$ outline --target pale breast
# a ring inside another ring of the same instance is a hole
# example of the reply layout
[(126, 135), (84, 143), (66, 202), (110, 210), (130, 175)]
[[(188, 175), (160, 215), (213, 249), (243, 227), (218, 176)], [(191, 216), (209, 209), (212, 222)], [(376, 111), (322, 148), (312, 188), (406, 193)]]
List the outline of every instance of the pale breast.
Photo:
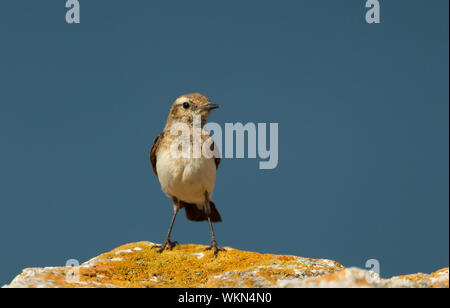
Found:
[(205, 190), (211, 196), (215, 185), (216, 167), (214, 159), (184, 158), (173, 158), (168, 150), (166, 151), (158, 151), (156, 168), (162, 189), (169, 197), (175, 197), (185, 202), (203, 205), (205, 201)]

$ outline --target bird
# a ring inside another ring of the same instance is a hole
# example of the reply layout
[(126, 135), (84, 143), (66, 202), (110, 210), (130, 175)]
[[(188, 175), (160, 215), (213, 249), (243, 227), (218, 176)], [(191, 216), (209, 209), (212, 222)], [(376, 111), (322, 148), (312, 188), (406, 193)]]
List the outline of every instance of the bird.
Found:
[[(173, 226), (179, 210), (184, 209), (188, 220), (195, 221), (208, 221), (211, 237), (211, 244), (207, 249), (212, 250), (215, 257), (219, 252), (225, 250), (217, 244), (213, 227), (213, 223), (221, 222), (222, 218), (212, 200), (212, 196), (215, 184), (217, 170), (221, 161), (220, 156), (211, 137), (207, 131), (203, 129), (212, 110), (219, 108), (218, 104), (212, 104), (207, 97), (199, 93), (181, 95), (173, 102), (163, 131), (155, 137), (150, 152), (150, 160), (152, 168), (158, 179), (162, 190), (172, 201), (174, 211), (167, 235), (163, 244), (153, 245), (160, 254), (166, 249), (171, 250), (179, 243), (170, 239)], [(201, 144), (204, 145), (209, 140), (209, 148), (216, 154), (209, 158), (203, 154), (196, 156), (192, 155), (193, 142), (192, 133), (187, 140), (191, 146), (187, 156), (174, 155), (172, 146), (179, 136), (171, 131), (174, 126), (181, 124), (189, 128), (190, 133), (194, 132), (196, 120), (201, 118), (197, 128), (201, 129)]]

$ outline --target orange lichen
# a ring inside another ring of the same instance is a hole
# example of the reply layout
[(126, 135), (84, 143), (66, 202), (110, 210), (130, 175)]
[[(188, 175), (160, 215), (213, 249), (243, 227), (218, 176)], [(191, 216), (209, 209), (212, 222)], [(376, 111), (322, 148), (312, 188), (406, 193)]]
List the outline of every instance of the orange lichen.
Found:
[(293, 256), (286, 256), (282, 255), (284, 256), (279, 256), (278, 255), (277, 260), (284, 261), (293, 261), (297, 259)]
[(430, 274), (418, 273), (417, 274), (403, 275), (395, 278), (401, 279), (405, 279), (413, 282), (417, 284), (424, 284), (433, 288), (449, 288), (449, 268), (444, 268), (442, 269)]

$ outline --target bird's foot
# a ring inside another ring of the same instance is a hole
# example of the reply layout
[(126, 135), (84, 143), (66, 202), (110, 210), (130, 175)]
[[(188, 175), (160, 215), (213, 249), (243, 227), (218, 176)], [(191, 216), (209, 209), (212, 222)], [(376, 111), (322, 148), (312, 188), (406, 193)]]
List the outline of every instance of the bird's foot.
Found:
[(157, 252), (160, 253), (162, 253), (166, 248), (170, 250), (171, 250), (179, 243), (175, 241), (173, 242), (169, 240), (171, 239), (166, 239), (164, 243), (162, 244), (156, 244), (151, 248), (157, 248)]
[(205, 249), (208, 250), (213, 250), (214, 256), (216, 257), (219, 251), (225, 251), (227, 250), (222, 247), (218, 246), (217, 242), (214, 239), (211, 244), (208, 248)]

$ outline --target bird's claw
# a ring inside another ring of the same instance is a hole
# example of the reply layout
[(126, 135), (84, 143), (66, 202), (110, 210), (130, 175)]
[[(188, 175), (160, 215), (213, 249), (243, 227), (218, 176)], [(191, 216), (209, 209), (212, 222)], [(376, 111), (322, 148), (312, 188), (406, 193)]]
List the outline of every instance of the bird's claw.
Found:
[(223, 251), (227, 250), (222, 247), (218, 246), (216, 242), (214, 241), (213, 241), (210, 246), (205, 249), (208, 250), (213, 250), (214, 256), (216, 257), (219, 251)]
[(154, 248), (158, 248), (157, 251), (158, 253), (162, 253), (166, 248), (170, 250), (171, 250), (179, 243), (176, 241), (173, 242), (168, 239), (162, 244), (156, 244), (152, 246), (152, 250)]

